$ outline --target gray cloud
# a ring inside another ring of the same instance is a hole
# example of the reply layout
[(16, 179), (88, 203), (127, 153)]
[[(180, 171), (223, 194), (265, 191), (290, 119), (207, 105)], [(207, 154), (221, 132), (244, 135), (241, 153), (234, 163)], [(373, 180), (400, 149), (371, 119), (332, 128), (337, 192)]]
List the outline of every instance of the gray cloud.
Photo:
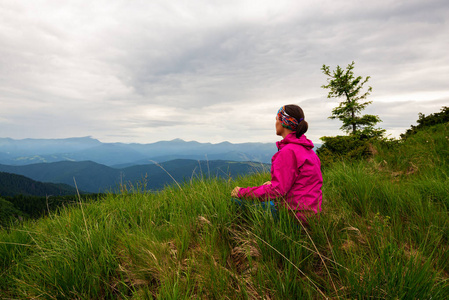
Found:
[(356, 75), (371, 76), (373, 105), (365, 112), (377, 114), (385, 121), (380, 125), (396, 135), (416, 121), (418, 112), (437, 112), (449, 97), (449, 56), (446, 52), (449, 47), (449, 4), (444, 1), (400, 1), (384, 0), (368, 3), (350, 0), (342, 1), (262, 1), (254, 4), (250, 1), (178, 1), (96, 1), (92, 3), (46, 1), (0, 3), (0, 136), (17, 138), (85, 136), (90, 135), (103, 141), (144, 142), (178, 138), (216, 142), (274, 141), (272, 117), (281, 104), (298, 103), (303, 106), (310, 124), (309, 134), (314, 140), (324, 135), (340, 134), (338, 121), (326, 119), (338, 101), (325, 99), (327, 92), (321, 88), (327, 78), (320, 72), (321, 65), (344, 66), (354, 60)]

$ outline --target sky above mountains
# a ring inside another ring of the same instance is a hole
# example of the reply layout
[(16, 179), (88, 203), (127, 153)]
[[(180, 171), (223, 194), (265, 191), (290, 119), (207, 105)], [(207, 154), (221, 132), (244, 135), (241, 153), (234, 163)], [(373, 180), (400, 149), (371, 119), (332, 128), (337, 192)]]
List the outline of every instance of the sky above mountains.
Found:
[(309, 126), (307, 136), (317, 143), (320, 136), (342, 134), (339, 121), (327, 119), (339, 100), (326, 98), (328, 92), (320, 87), (327, 82), (320, 69), (324, 63), (333, 69), (338, 65), (344, 67), (355, 60), (355, 75), (372, 76), (368, 83), (374, 89), (368, 99), (374, 102), (364, 112), (377, 115), (384, 121), (379, 125), (395, 138), (417, 121), (419, 111), (426, 114), (440, 111), (441, 107), (449, 103), (449, 2), (445, 0), (381, 0), (372, 2), (351, 0), (339, 1), (205, 1), (133, 1), (101, 0), (93, 1), (0, 1), (0, 137), (22, 138), (64, 138), (76, 136), (91, 136), (103, 142), (147, 143), (178, 138), (203, 142), (270, 142), (278, 140), (274, 131), (275, 114), (281, 105), (295, 103), (304, 109)]

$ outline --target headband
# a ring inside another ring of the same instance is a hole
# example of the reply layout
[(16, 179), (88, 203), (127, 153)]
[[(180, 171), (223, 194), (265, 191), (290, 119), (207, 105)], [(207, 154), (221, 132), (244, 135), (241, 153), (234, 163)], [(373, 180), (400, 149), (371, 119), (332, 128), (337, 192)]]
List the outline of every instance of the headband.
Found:
[(285, 105), (278, 110), (277, 116), (283, 127), (287, 128), (293, 131), (295, 131), (300, 122), (303, 121), (303, 117), (298, 120), (295, 118), (289, 115), (285, 112)]

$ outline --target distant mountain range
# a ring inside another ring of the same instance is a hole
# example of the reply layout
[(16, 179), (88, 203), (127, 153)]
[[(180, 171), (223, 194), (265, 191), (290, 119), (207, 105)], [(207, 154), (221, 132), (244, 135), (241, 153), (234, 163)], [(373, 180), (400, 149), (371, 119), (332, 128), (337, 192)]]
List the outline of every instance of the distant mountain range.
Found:
[(41, 163), (19, 166), (6, 165), (0, 164), (0, 172), (4, 172), (22, 175), (39, 182), (63, 183), (75, 187), (75, 182), (79, 190), (94, 193), (105, 192), (109, 191), (114, 192), (118, 190), (121, 185), (145, 185), (146, 189), (153, 190), (157, 190), (162, 188), (168, 184), (180, 183), (195, 177), (204, 176), (233, 177), (250, 173), (269, 170), (269, 165), (260, 163), (227, 161), (219, 160), (201, 161), (186, 159), (179, 159), (157, 164), (137, 165), (121, 168), (114, 168), (96, 163), (91, 161), (77, 162), (64, 161), (51, 163)]
[(7, 138), (0, 138), (0, 172), (4, 172), (21, 175), (39, 182), (65, 184), (75, 188), (75, 182), (80, 191), (95, 193), (117, 190), (120, 184), (145, 182), (147, 189), (154, 190), (161, 189), (164, 185), (189, 179), (193, 177), (202, 175), (221, 176), (236, 176), (269, 169), (267, 164), (271, 163), (271, 158), (277, 151), (275, 143), (247, 143), (235, 144), (224, 142), (216, 144), (194, 142), (188, 142), (178, 139), (147, 144), (103, 143), (90, 137), (55, 139), (28, 139), (18, 140)]
[(224, 142), (216, 144), (206, 143), (201, 143), (193, 141), (188, 142), (178, 139), (147, 144), (103, 143), (90, 137), (82, 137), (80, 138), (54, 139), (30, 139), (16, 140), (8, 138), (0, 138), (0, 163), (8, 165), (25, 165), (37, 163), (68, 161), (90, 161), (109, 166), (121, 168), (134, 165), (149, 164), (155, 162), (162, 162), (177, 159), (212, 160), (247, 161), (270, 163), (272, 155), (277, 151), (275, 143), (247, 143), (235, 144)]

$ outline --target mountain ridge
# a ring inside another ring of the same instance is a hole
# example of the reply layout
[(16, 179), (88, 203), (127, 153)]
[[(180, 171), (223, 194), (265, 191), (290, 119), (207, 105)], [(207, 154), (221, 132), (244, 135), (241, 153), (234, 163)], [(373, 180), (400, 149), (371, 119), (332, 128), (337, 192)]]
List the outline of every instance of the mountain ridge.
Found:
[(130, 143), (103, 143), (90, 137), (83, 137), (79, 138), (55, 139), (32, 139), (16, 140), (9, 138), (0, 138), (0, 163), (8, 165), (23, 165), (48, 162), (47, 163), (62, 161), (84, 161), (89, 160), (109, 166), (139, 164), (143, 161), (153, 161), (162, 162), (167, 156), (166, 160), (181, 158), (186, 159), (206, 159), (210, 157), (214, 159), (230, 159), (240, 161), (253, 161), (265, 163), (269, 163), (273, 154), (277, 151), (275, 143), (241, 143), (235, 144), (228, 142), (223, 142), (216, 144), (176, 139), (169, 141), (161, 141), (146, 144)]
[[(229, 177), (247, 174), (263, 170), (267, 170), (268, 164), (249, 162), (240, 162), (220, 160), (206, 160), (176, 159), (160, 163), (125, 166), (121, 168), (114, 168), (91, 161), (74, 162), (72, 161), (64, 161), (49, 163), (40, 163), (20, 166), (0, 164), (0, 172), (4, 172), (21, 175), (36, 181), (56, 183), (61, 183), (76, 187), (83, 191), (93, 193), (112, 191), (119, 189), (124, 185), (136, 185), (145, 184), (147, 189), (154, 190), (160, 189), (167, 185), (197, 176), (206, 176)], [(206, 169), (208, 173), (203, 173)]]
[(37, 196), (47, 196), (54, 195), (58, 196), (65, 195), (76, 195), (76, 189), (68, 185), (62, 184), (49, 183), (37, 181), (31, 179), (22, 175), (15, 174), (4, 172), (0, 172), (0, 196), (14, 196), (18, 195)]

